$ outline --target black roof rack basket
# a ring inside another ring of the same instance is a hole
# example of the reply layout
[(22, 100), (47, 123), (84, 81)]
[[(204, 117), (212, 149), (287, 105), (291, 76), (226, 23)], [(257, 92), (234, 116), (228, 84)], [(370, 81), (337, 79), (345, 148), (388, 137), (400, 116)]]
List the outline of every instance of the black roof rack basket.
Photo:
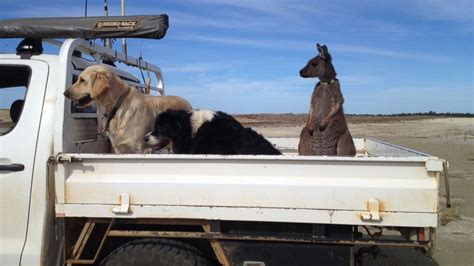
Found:
[(0, 20), (0, 38), (20, 38), (43, 39), (51, 39), (58, 38), (62, 39), (71, 38), (96, 39), (103, 38), (135, 38), (160, 39), (164, 37), (168, 28), (168, 17), (165, 13), (161, 15), (123, 16), (93, 17), (69, 17), (47, 18), (30, 18), (20, 19)]

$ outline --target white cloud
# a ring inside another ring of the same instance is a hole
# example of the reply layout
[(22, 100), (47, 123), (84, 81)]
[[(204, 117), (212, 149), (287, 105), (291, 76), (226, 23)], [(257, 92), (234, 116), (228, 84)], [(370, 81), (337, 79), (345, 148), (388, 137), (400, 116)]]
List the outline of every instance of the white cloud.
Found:
[(237, 1), (229, 0), (194, 0), (191, 2), (198, 3), (202, 3), (214, 5), (225, 6), (233, 8), (238, 8), (250, 10), (258, 12), (265, 14), (277, 15), (282, 16), (295, 16), (294, 12), (291, 11), (295, 9), (300, 5), (295, 2), (291, 3), (291, 4), (286, 1), (270, 0), (241, 0)]
[[(273, 49), (278, 49), (298, 51), (306, 51), (313, 48), (315, 44), (311, 41), (305, 41), (301, 40), (295, 41), (272, 39), (261, 39), (237, 37), (217, 36), (195, 35), (184, 35), (180, 36), (169, 37), (172, 39), (187, 41), (197, 41), (211, 43), (218, 43), (235, 46), (243, 46), (264, 48)], [(405, 51), (401, 51), (365, 46), (346, 44), (330, 44), (329, 47), (330, 51), (334, 51), (342, 53), (362, 54), (389, 58), (406, 59), (428, 62), (449, 62), (452, 60), (446, 56), (438, 54), (426, 54), (415, 52)]]
[(199, 108), (224, 111), (230, 113), (251, 113), (274, 112), (306, 112), (309, 104), (309, 95), (311, 94), (313, 81), (305, 80), (297, 77), (293, 78), (281, 78), (269, 80), (261, 80), (237, 78), (228, 78), (214, 77), (212, 78), (200, 78), (190, 83), (184, 84), (169, 85), (174, 89), (171, 93), (175, 93), (183, 96), (190, 100), (195, 108)]
[(222, 68), (222, 64), (212, 63), (204, 63), (192, 64), (193, 63), (182, 66), (184, 65), (178, 65), (162, 66), (163, 71), (168, 72), (188, 73), (195, 72), (208, 72), (214, 70), (216, 70)]
[(474, 8), (473, 0), (406, 0), (403, 2), (395, 1), (395, 4), (398, 4), (400, 9), (413, 15), (436, 20), (445, 20), (461, 22), (467, 22), (472, 24), (473, 20)]
[(294, 41), (271, 39), (263, 39), (239, 37), (231, 37), (219, 35), (215, 36), (203, 35), (195, 35), (190, 34), (186, 35), (176, 35), (169, 38), (171, 39), (187, 41), (198, 41), (210, 43), (218, 43), (230, 45), (241, 46), (259, 47), (273, 49), (279, 49), (300, 50), (307, 49), (308, 45), (314, 46), (312, 42), (298, 41)]
[(328, 47), (332, 50), (349, 53), (363, 54), (386, 57), (390, 58), (409, 59), (420, 61), (429, 62), (448, 62), (453, 61), (446, 56), (438, 54), (426, 54), (415, 52), (405, 51), (401, 51), (379, 48), (375, 47), (363, 46), (347, 44), (335, 44)]

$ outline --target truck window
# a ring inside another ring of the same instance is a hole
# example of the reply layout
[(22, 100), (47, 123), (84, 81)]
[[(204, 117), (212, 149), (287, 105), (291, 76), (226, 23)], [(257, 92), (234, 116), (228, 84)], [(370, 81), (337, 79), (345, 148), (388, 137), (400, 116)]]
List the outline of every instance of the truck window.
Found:
[(4, 135), (13, 130), (15, 126), (21, 118), (21, 114), (23, 109), (23, 103), (25, 99), (30, 78), (31, 72), (30, 68), (26, 66), (0, 66), (0, 136)]

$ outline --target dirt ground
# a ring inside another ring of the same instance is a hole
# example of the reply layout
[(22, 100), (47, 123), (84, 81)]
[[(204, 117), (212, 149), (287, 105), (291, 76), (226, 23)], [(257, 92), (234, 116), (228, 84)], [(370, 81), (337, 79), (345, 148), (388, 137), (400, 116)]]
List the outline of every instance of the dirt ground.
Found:
[[(450, 167), (449, 171), (452, 207), (447, 210), (444, 183), (444, 179), (441, 180), (440, 211), (440, 219), (437, 231), (436, 252), (431, 259), (412, 249), (406, 248), (383, 248), (376, 260), (369, 255), (364, 258), (364, 265), (474, 265), (474, 118), (441, 118), (419, 117), (357, 117), (348, 117), (349, 128), (354, 138), (370, 137), (418, 150), (448, 160)], [(298, 137), (305, 119), (305, 115), (297, 115), (286, 114), (282, 115), (236, 115), (237, 119), (247, 126), (251, 126), (267, 137)]]

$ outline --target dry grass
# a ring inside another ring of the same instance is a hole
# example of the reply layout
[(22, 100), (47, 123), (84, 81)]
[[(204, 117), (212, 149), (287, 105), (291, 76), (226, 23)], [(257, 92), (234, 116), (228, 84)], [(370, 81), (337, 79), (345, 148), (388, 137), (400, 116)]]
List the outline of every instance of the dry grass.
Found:
[(13, 126), (13, 124), (11, 120), (9, 110), (7, 109), (0, 109), (0, 128), (9, 128)]

